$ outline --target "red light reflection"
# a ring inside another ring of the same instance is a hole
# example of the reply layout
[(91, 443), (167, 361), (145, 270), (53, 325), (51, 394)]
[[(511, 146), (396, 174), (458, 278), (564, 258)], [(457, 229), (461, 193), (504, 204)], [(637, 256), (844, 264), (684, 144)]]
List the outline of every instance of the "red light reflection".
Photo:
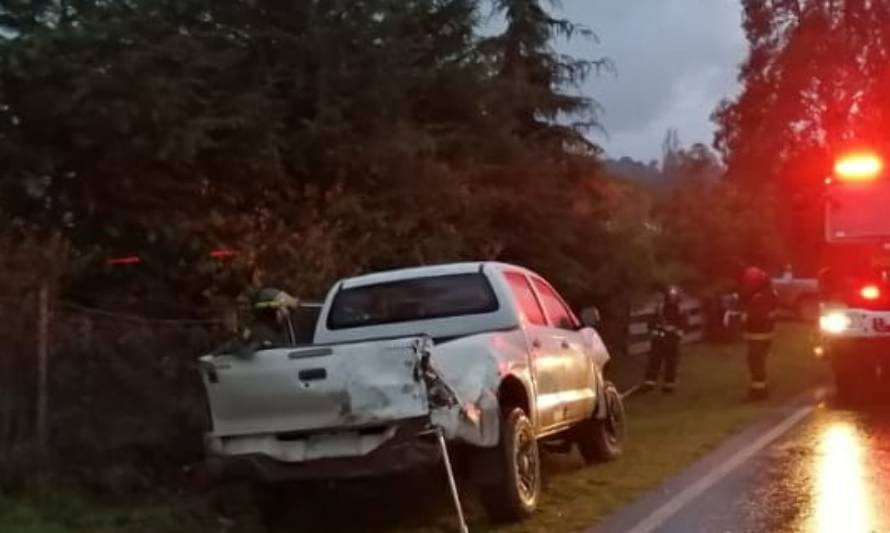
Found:
[(124, 256), (126, 257), (111, 258), (106, 261), (109, 266), (114, 266), (133, 265), (141, 263), (141, 259), (137, 256)]
[(234, 250), (228, 249), (218, 249), (210, 252), (210, 257), (217, 259), (223, 259), (232, 257), (238, 254)]

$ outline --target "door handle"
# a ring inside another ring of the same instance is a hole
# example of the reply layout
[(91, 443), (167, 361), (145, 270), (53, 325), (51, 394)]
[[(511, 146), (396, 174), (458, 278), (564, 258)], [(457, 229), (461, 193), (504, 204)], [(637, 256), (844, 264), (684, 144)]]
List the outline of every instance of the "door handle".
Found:
[(314, 368), (303, 370), (298, 372), (298, 378), (302, 381), (306, 381), (323, 380), (327, 378), (326, 368)]
[(534, 339), (531, 344), (533, 349), (540, 349), (542, 346), (542, 344), (540, 340), (538, 339)]

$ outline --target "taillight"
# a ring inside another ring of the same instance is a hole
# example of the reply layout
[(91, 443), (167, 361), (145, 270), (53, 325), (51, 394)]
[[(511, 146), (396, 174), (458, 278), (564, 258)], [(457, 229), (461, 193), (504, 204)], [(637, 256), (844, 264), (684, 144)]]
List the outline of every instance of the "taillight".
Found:
[(881, 296), (881, 291), (879, 287), (875, 285), (865, 285), (860, 291), (860, 295), (863, 299), (871, 301), (878, 300)]

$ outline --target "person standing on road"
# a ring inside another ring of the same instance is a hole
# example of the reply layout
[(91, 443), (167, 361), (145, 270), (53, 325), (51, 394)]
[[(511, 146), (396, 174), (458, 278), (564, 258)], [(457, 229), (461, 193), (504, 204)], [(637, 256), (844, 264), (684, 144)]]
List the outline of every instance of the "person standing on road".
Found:
[(765, 400), (769, 394), (767, 378), (767, 360), (771, 347), (775, 330), (775, 315), (777, 307), (777, 297), (768, 275), (764, 270), (753, 266), (747, 268), (743, 275), (742, 283), (744, 310), (745, 336), (748, 351), (747, 360), (750, 377), (750, 384), (748, 396), (750, 400)]
[(688, 326), (688, 320), (681, 308), (680, 290), (674, 286), (669, 286), (662, 289), (660, 298), (653, 316), (649, 322), (649, 330), (651, 337), (651, 348), (645, 373), (645, 379), (640, 392), (649, 392), (655, 388), (663, 366), (664, 372), (664, 379), (661, 390), (666, 394), (672, 394), (676, 387), (677, 371), (680, 355), (680, 343)]

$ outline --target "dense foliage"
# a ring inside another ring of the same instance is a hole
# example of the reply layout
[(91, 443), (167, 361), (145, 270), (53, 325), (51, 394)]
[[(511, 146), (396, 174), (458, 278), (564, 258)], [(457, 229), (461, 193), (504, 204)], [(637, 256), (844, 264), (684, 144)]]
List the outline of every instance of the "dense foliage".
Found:
[[(335, 277), (370, 269), (466, 258), (495, 258), (525, 263), (561, 278), (574, 298), (607, 297), (614, 284), (596, 273), (607, 269), (609, 245), (628, 229), (616, 224), (608, 205), (621, 188), (596, 177), (598, 150), (582, 134), (596, 125), (596, 103), (571, 92), (599, 63), (564, 57), (550, 49), (552, 37), (586, 31), (551, 15), (535, 0), (496, 2), (507, 23), (503, 35), (478, 37), (480, 7), (474, 0), (256, 2), (141, 0), (111, 2), (83, 1), (5, 2), (0, 37), (0, 181), (3, 211), (46, 232), (60, 232), (70, 241), (83, 269), (75, 274), (80, 292), (125, 293), (138, 301), (164, 294), (197, 304), (216, 294), (228, 296), (260, 283), (283, 283), (299, 293), (317, 295)], [(145, 260), (136, 274), (108, 276), (98, 268), (104, 257), (137, 254)], [(222, 265), (205, 257), (215, 247), (235, 248), (240, 255)]]
[(740, 272), (751, 263), (773, 268), (783, 260), (784, 252), (781, 236), (776, 232), (777, 208), (773, 192), (768, 187), (753, 191), (736, 182), (723, 179), (726, 169), (712, 150), (701, 144), (683, 148), (675, 131), (669, 131), (664, 143), (663, 158), (660, 170), (645, 166), (656, 179), (643, 175), (652, 199), (650, 226), (655, 234), (653, 240), (655, 271), (655, 281), (662, 283), (676, 283), (700, 294), (708, 295), (714, 291), (732, 288)]
[(744, 5), (744, 27), (750, 46), (750, 53), (739, 74), (744, 89), (736, 99), (724, 103), (714, 116), (721, 128), (716, 143), (728, 163), (730, 176), (752, 190), (765, 184), (776, 185), (784, 218), (785, 232), (799, 262), (806, 264), (814, 261), (821, 235), (820, 183), (830, 173), (832, 159), (853, 147), (869, 146), (885, 152), (890, 148), (890, 90), (890, 65), (886, 59), (890, 49), (890, 2), (882, 0), (745, 0)]

